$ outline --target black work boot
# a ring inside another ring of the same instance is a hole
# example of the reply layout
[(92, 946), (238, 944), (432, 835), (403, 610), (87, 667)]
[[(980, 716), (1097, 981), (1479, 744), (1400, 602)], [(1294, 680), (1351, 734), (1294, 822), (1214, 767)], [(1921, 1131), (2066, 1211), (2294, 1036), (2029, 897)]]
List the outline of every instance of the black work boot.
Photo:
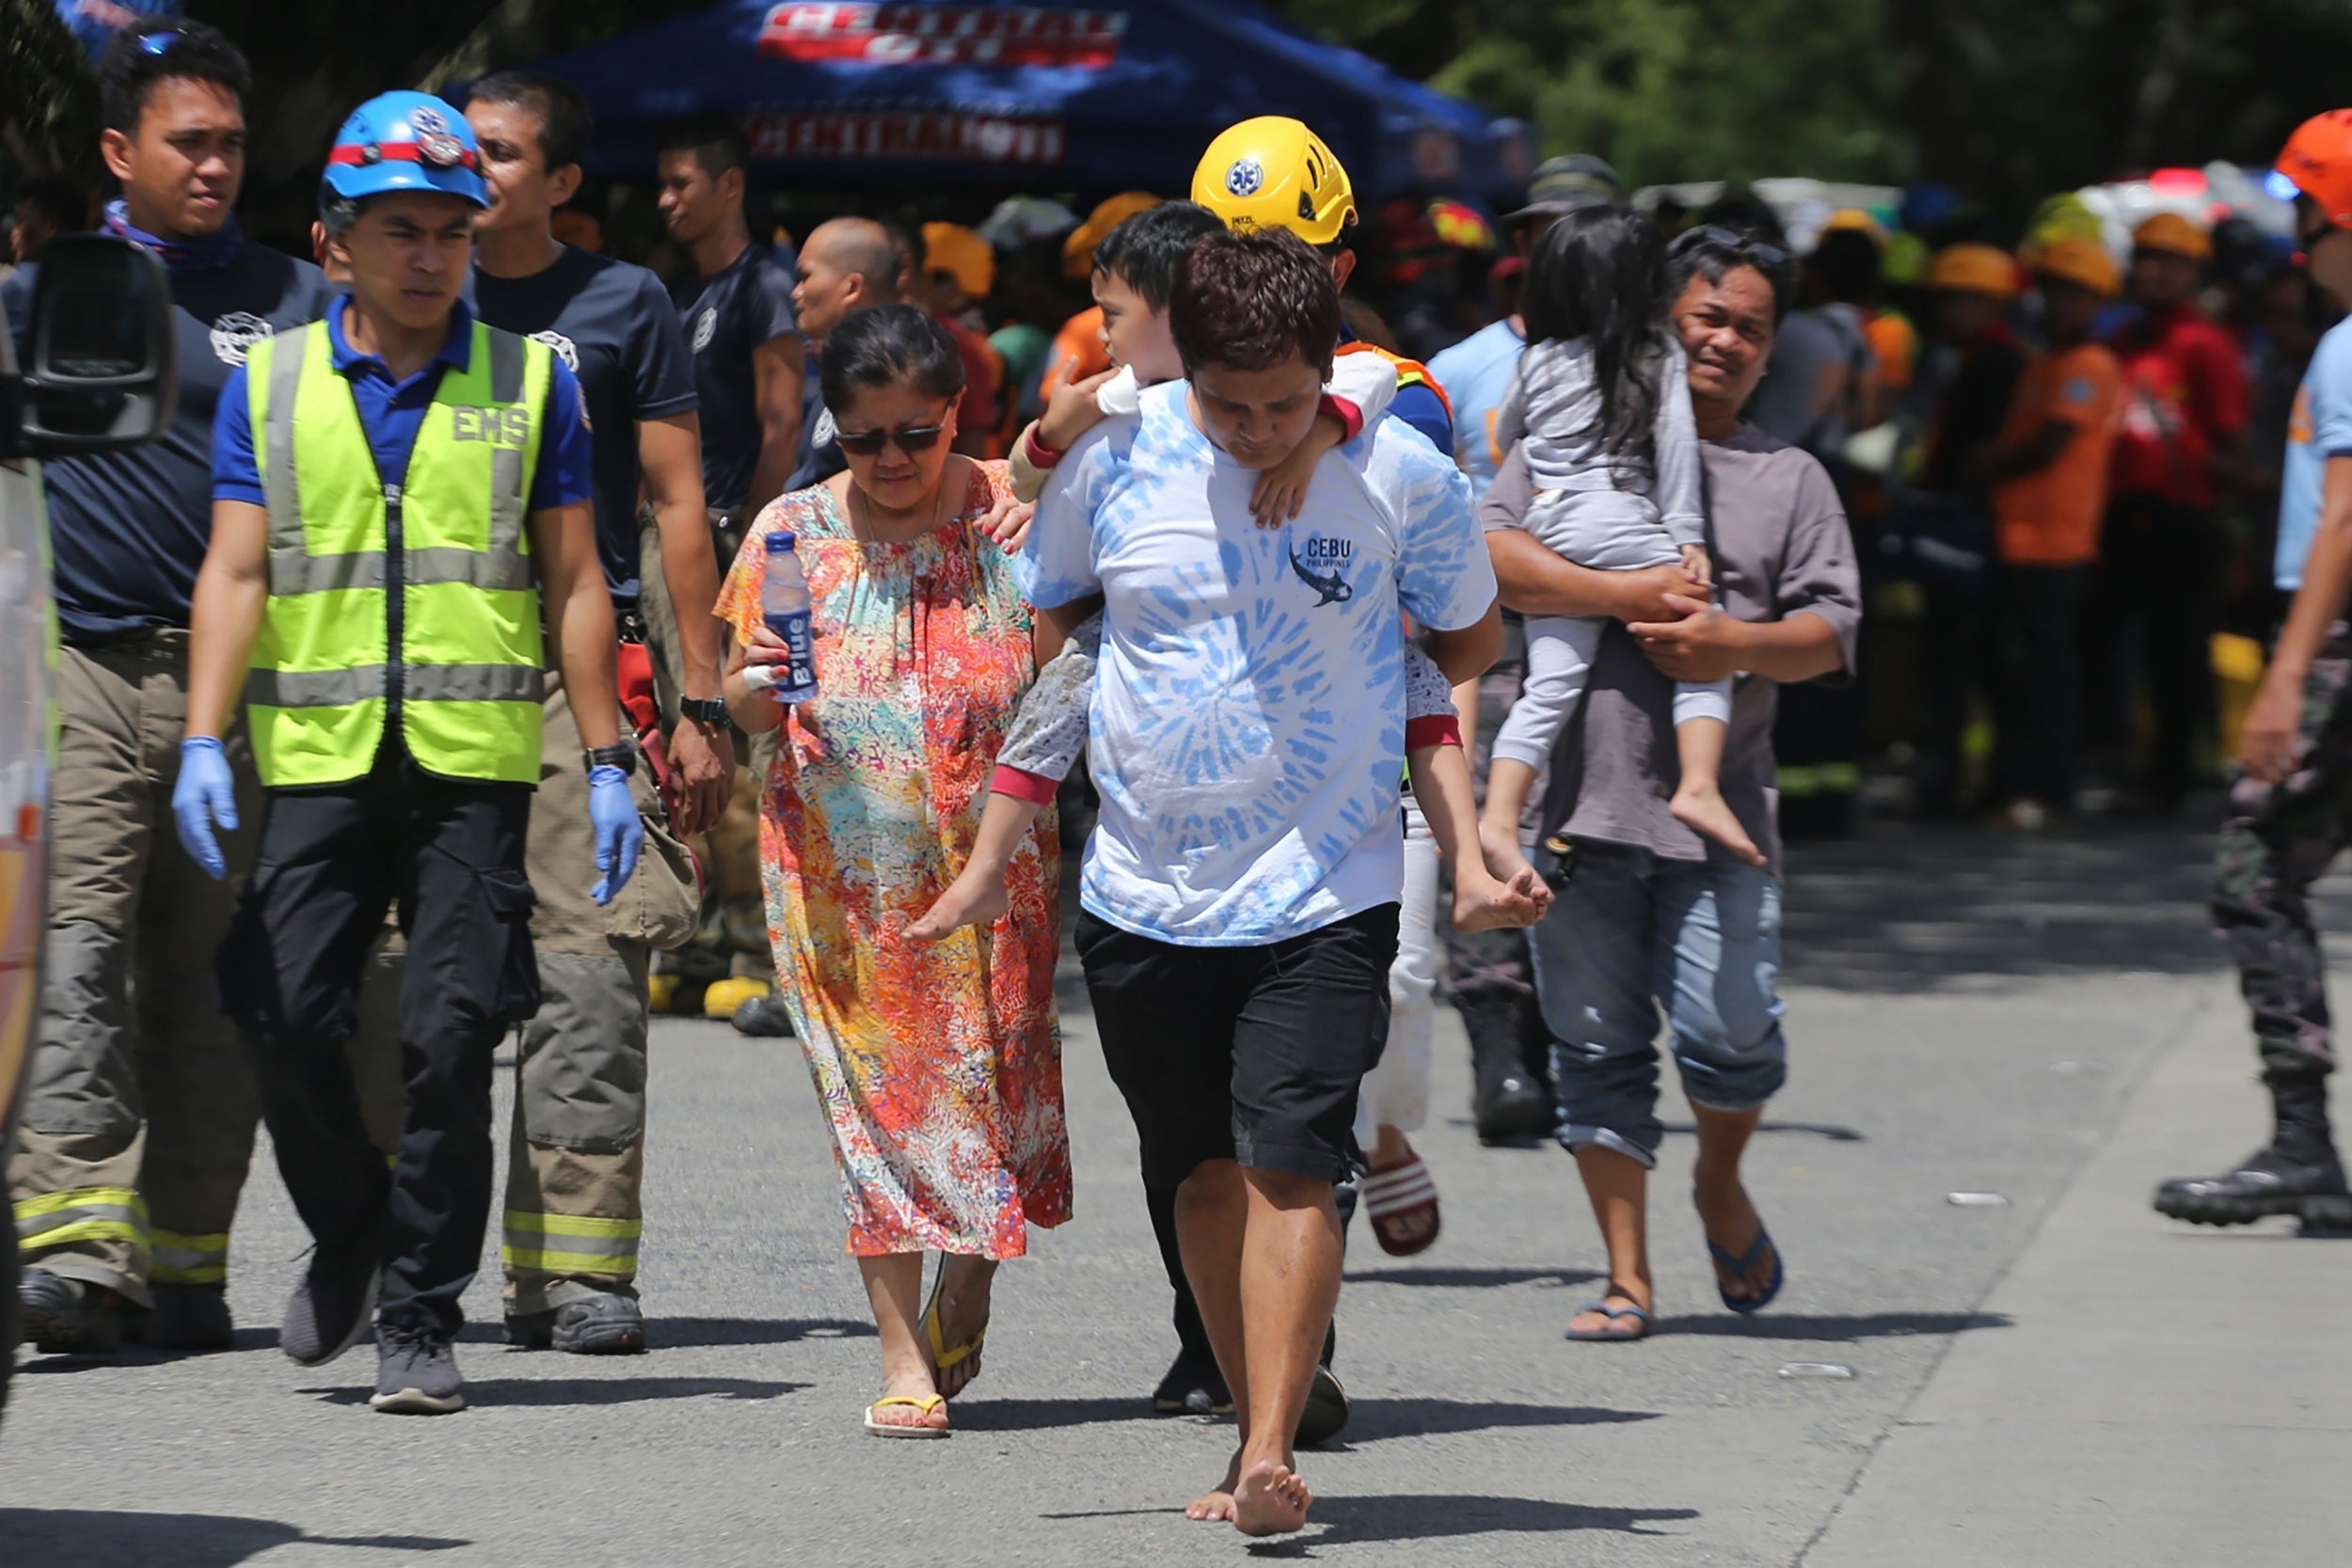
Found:
[(2331, 1138), (2326, 1105), (2326, 1077), (2309, 1074), (2270, 1079), (2278, 1128), (2271, 1142), (2233, 1169), (2217, 1176), (2174, 1179), (2160, 1185), (2153, 1204), (2159, 1212), (2193, 1223), (2224, 1226), (2245, 1224), (2275, 1214), (2296, 1214), (2307, 1230), (2352, 1228), (2352, 1193)]
[[(38, 1353), (55, 1354), (108, 1355), (119, 1350), (128, 1309), (119, 1293), (87, 1282), (63, 1277), (34, 1265), (24, 1270), (19, 1289), (24, 1338)], [(11, 1346), (0, 1354), (12, 1354)]]
[(152, 1287), (154, 1306), (147, 1317), (143, 1339), (151, 1349), (177, 1351), (209, 1351), (231, 1349), (233, 1342), (233, 1323), (226, 1300), (224, 1286), (158, 1284)]
[(599, 1292), (546, 1311), (508, 1314), (504, 1322), (508, 1344), (530, 1349), (552, 1349), (575, 1354), (635, 1354), (646, 1350), (645, 1326), (640, 1305), (632, 1298), (611, 1292)]
[(1471, 1050), (1473, 1071), (1472, 1115), (1479, 1138), (1488, 1144), (1543, 1137), (1550, 1132), (1552, 1123), (1551, 1099), (1544, 1084), (1525, 1068), (1519, 1002), (1507, 995), (1457, 1002)]

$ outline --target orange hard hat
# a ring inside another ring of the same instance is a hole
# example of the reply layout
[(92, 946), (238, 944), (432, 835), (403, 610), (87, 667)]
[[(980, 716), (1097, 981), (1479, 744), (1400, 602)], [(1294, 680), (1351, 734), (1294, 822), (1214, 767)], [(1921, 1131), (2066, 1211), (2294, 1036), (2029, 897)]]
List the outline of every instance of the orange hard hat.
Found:
[(2134, 230), (2132, 237), (2135, 248), (2165, 253), (2201, 263), (2210, 260), (2213, 247), (2210, 233), (2189, 219), (2175, 213), (2160, 212), (2143, 221)]
[(2061, 236), (2040, 246), (2029, 263), (2036, 274), (2070, 281), (2105, 297), (2116, 294), (2121, 287), (2121, 267), (2111, 252), (2101, 242), (2079, 236)]
[(2293, 133), (2276, 162), (2277, 170), (2319, 206), (2329, 224), (2352, 229), (2352, 109), (2336, 109), (2309, 119)]
[(1089, 277), (1095, 250), (1111, 230), (1130, 217), (1161, 204), (1163, 198), (1150, 193), (1137, 191), (1116, 196), (1099, 204), (1080, 226), (1067, 236), (1062, 246), (1063, 276), (1075, 280)]
[(2017, 264), (2009, 253), (1992, 245), (1979, 243), (1963, 243), (1950, 245), (1935, 253), (1927, 269), (1924, 283), (1928, 289), (1983, 293), (2003, 300), (2013, 298), (2019, 291)]

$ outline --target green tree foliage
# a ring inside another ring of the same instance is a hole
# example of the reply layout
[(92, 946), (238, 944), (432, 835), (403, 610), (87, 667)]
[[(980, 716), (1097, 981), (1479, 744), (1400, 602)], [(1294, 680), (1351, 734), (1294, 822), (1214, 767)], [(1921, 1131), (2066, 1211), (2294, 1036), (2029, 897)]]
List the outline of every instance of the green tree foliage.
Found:
[(1534, 123), (1546, 151), (1597, 150), (1635, 182), (1797, 173), (1892, 182), (1942, 179), (2013, 214), (2045, 193), (2168, 163), (2266, 162), (2301, 117), (2352, 102), (2352, 4), (2344, 0), (1289, 0), (1282, 8), (1295, 23), (1364, 49), (1415, 77)]

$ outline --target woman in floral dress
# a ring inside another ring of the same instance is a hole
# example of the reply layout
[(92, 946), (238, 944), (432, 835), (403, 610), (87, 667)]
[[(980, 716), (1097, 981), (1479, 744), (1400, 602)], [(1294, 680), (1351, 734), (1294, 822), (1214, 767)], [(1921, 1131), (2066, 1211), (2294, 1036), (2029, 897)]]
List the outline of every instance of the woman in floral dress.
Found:
[[(1028, 1227), (1061, 1224), (1072, 1206), (1053, 983), (1058, 946), (1057, 844), (1049, 814), (1016, 858), (1007, 916), (929, 945), (904, 935), (970, 855), (995, 753), (1039, 661), (1010, 556), (975, 524), (1004, 491), (1003, 468), (950, 453), (963, 371), (954, 342), (927, 311), (897, 305), (853, 314), (828, 339), (820, 375), (850, 471), (771, 502), (756, 518), (717, 603), (737, 639), (726, 687), (732, 711), (748, 731), (783, 730), (763, 789), (760, 834), (769, 926), (781, 987), (834, 1135), (849, 1228), (881, 1336), (884, 1397), (866, 1411), (866, 1429), (886, 1436), (943, 1436), (948, 1425), (944, 1401), (976, 1376), (994, 1264), (1025, 1253)], [(789, 530), (812, 587), (817, 698), (788, 709), (745, 680), (745, 669), (779, 661), (783, 649), (761, 620), (760, 591), (768, 535)], [(921, 1296), (924, 1252), (945, 1255), (929, 1307)]]

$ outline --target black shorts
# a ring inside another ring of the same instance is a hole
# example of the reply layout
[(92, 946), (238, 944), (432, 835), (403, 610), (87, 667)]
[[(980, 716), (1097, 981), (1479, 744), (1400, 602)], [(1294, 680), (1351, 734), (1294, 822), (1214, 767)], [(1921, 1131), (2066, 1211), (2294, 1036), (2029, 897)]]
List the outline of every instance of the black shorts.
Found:
[(1352, 1130), (1361, 1078), (1376, 1065), (1386, 1043), (1390, 1012), (1388, 974), (1398, 949), (1399, 905), (1390, 902), (1280, 942), (1249, 947), (1186, 947), (1131, 934), (1083, 911), (1074, 933), (1106, 1062), (1139, 1130), (1144, 1183), (1154, 1190), (1173, 1189), (1201, 1163), (1216, 1158), (1338, 1183), (1349, 1175)]

